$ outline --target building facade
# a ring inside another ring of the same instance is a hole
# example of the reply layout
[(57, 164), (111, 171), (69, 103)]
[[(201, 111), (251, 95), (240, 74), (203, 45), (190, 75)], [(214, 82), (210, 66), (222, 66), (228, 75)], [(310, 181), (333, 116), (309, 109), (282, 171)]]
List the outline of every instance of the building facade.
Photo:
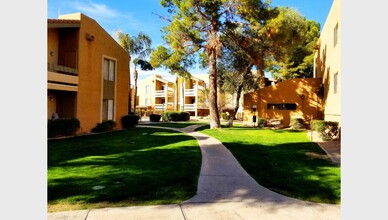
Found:
[(162, 76), (155, 74), (144, 79), (139, 82), (138, 91), (138, 98), (139, 102), (137, 107), (137, 111), (151, 113), (149, 112), (173, 111), (182, 111), (189, 112), (191, 116), (197, 117), (200, 116), (206, 116), (209, 114), (207, 96), (207, 90), (208, 74), (203, 74), (193, 75), (189, 78), (186, 78), (177, 76), (174, 80), (170, 81), (163, 78)]
[(130, 56), (96, 21), (80, 13), (62, 15), (57, 19), (48, 19), (47, 34), (47, 60), (48, 64), (47, 77), (47, 119), (55, 117), (64, 118), (76, 118), (80, 120), (81, 128), (80, 132), (88, 132), (99, 123), (106, 120), (112, 120), (116, 121), (118, 129), (122, 127), (120, 121), (121, 117), (128, 114), (128, 98), (130, 81), (129, 74), (129, 68)]
[(139, 82), (138, 90), (137, 95), (138, 93), (138, 106), (137, 104), (138, 109), (145, 109), (154, 111), (154, 112), (170, 110), (177, 110), (176, 91), (176, 83), (163, 79), (160, 75), (154, 74), (144, 79)]
[(317, 78), (299, 78), (288, 80), (271, 85), (265, 87), (256, 91), (248, 93), (244, 95), (244, 109), (243, 124), (249, 126), (254, 125), (254, 116), (266, 119), (266, 120), (277, 119), (281, 120), (283, 126), (288, 126), (292, 118), (302, 118), (307, 124), (313, 119), (322, 118), (322, 100), (320, 96), (321, 79)]
[(341, 0), (334, 0), (326, 21), (322, 29), (315, 56), (314, 63), (314, 78), (322, 78), (323, 90), (324, 92), (323, 97), (324, 119), (326, 121), (334, 121), (341, 124), (341, 34), (340, 36), (341, 24), (340, 20), (341, 16)]

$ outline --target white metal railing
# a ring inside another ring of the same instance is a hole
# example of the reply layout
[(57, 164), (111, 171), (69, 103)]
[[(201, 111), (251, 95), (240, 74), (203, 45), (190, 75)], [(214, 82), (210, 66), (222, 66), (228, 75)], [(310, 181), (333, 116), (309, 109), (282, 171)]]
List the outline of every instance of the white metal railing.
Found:
[(195, 111), (195, 104), (185, 104), (184, 107), (184, 111)]
[(166, 90), (156, 90), (155, 93), (155, 97), (165, 97), (166, 93)]
[(196, 94), (196, 90), (194, 89), (186, 89), (185, 92), (185, 94), (183, 95), (188, 96), (195, 96)]
[(163, 104), (155, 104), (155, 110), (164, 110), (165, 109), (165, 105)]

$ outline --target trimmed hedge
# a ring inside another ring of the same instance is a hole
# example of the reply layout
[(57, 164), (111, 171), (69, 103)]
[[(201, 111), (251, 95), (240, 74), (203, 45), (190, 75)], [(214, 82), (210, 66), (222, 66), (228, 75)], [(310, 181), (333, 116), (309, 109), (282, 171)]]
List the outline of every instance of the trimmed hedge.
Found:
[(129, 113), (131, 114), (126, 115), (121, 118), (121, 121), (123, 128), (127, 129), (128, 128), (135, 127), (135, 125), (137, 125), (140, 118), (140, 116), (134, 113)]
[(112, 120), (106, 120), (108, 121), (104, 121), (100, 123), (97, 123), (96, 127), (95, 127), (90, 131), (94, 132), (99, 133), (97, 132), (113, 131), (116, 126), (116, 122)]
[(170, 111), (162, 113), (163, 122), (164, 121), (189, 121), (190, 119), (190, 113), (186, 112), (176, 111)]
[(48, 136), (49, 138), (53, 137), (64, 136), (68, 136), (73, 135), (77, 132), (80, 127), (80, 122), (78, 119), (74, 118), (60, 118), (56, 119), (49, 119), (48, 122)]
[(338, 122), (329, 121), (319, 120), (312, 120), (311, 125), (311, 129), (318, 132), (321, 138), (325, 140), (331, 140), (335, 138), (339, 135), (339, 131)]
[(157, 114), (150, 114), (150, 116), (149, 117), (151, 122), (159, 122), (161, 118), (161, 115)]

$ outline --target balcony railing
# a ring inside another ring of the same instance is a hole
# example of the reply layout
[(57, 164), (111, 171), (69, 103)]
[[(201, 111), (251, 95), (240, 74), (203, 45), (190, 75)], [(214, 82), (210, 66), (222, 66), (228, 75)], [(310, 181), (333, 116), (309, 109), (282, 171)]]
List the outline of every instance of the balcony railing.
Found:
[[(165, 97), (166, 95), (166, 90), (156, 90), (155, 93), (155, 97)], [(170, 87), (167, 91), (167, 96), (169, 97), (173, 96), (173, 89), (170, 89)]]
[(184, 107), (184, 111), (195, 111), (195, 105), (197, 104), (185, 104)]
[(168, 101), (167, 106), (164, 104), (155, 104), (155, 105), (154, 109), (157, 110), (165, 110), (169, 109), (172, 110), (173, 108), (173, 102), (169, 102)]
[(185, 89), (185, 91), (184, 95), (187, 96), (195, 96), (196, 94), (196, 90), (194, 89)]
[(50, 63), (48, 63), (48, 71), (53, 72), (65, 73), (75, 75), (79, 74), (78, 73), (77, 69), (69, 67), (56, 64)]

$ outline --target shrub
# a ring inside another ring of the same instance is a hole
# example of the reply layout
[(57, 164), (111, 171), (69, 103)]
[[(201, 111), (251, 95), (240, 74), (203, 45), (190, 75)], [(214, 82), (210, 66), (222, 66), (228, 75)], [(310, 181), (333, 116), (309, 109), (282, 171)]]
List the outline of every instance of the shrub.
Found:
[(221, 115), (222, 119), (224, 120), (228, 120), (228, 113), (227, 112), (223, 112)]
[(256, 121), (257, 119), (257, 126), (262, 128), (265, 127), (266, 120), (264, 119), (265, 118), (257, 117)]
[(137, 123), (138, 125), (138, 122), (140, 118), (140, 116), (134, 113), (130, 113), (130, 114), (123, 116), (121, 119), (122, 124), (123, 128), (129, 128), (134, 127)]
[(92, 128), (91, 132), (99, 132), (112, 131), (116, 126), (116, 122), (112, 120), (106, 120), (108, 121), (104, 121), (100, 123), (97, 123), (96, 127)]
[(339, 131), (338, 122), (329, 121), (319, 120), (312, 120), (311, 125), (311, 129), (318, 132), (318, 133), (322, 139), (327, 140), (331, 140), (338, 136), (339, 135)]
[(301, 129), (303, 128), (303, 124), (304, 120), (301, 118), (291, 118), (290, 123), (290, 125), (291, 129), (296, 130)]
[(179, 121), (189, 121), (190, 119), (190, 113), (186, 112), (180, 112), (179, 115), (180, 113)]
[(161, 118), (161, 115), (157, 114), (152, 114), (148, 117), (150, 117), (150, 121), (153, 122), (159, 122)]
[(80, 122), (78, 119), (74, 118), (59, 118), (57, 119), (49, 119), (48, 122), (48, 136), (49, 138), (53, 137), (62, 136), (67, 136), (74, 135), (80, 127)]
[(186, 121), (190, 120), (190, 114), (187, 112), (169, 111), (168, 112), (164, 112), (162, 115), (163, 121)]

